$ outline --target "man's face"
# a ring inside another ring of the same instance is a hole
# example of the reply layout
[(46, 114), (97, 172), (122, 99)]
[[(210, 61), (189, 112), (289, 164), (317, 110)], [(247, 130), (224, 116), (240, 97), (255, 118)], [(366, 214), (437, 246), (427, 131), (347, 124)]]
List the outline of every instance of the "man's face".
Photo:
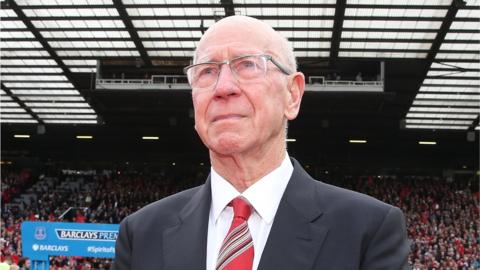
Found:
[[(284, 127), (285, 121), (288, 117), (285, 113), (288, 101), (288, 92), (289, 77), (276, 68), (271, 62), (267, 62), (267, 73), (264, 79), (239, 83), (232, 73), (228, 65), (223, 65), (217, 82), (210, 90), (196, 91), (194, 88), (192, 94), (195, 113), (195, 128), (204, 143), (209, 149), (217, 154), (224, 155), (261, 151), (262, 147), (272, 146), (280, 140), (284, 140)], [(267, 53), (283, 64), (285, 61), (279, 57), (280, 52), (267, 50), (271, 38), (254, 28), (225, 26), (209, 33), (202, 39), (197, 52), (197, 63), (209, 61), (222, 61), (229, 60), (242, 55)]]

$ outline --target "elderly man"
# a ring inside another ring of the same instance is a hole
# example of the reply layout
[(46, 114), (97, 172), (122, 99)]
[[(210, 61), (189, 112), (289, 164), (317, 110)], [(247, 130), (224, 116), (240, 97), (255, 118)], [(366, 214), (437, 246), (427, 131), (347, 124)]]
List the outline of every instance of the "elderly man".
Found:
[(149, 205), (123, 220), (117, 242), (114, 269), (163, 269), (174, 270), (199, 269), (216, 270), (289, 269), (363, 269), (367, 270), (386, 269), (407, 269), (408, 248), (404, 218), (400, 210), (367, 196), (328, 185), (311, 178), (296, 160), (289, 157), (286, 151), (286, 136), (287, 120), (293, 120), (298, 114), (305, 85), (303, 73), (297, 72), (292, 49), (288, 42), (266, 24), (256, 19), (243, 16), (233, 16), (223, 19), (211, 26), (199, 42), (194, 58), (194, 64), (185, 68), (191, 85), (195, 119), (195, 129), (209, 150), (211, 162), (211, 173), (204, 185), (184, 191)]

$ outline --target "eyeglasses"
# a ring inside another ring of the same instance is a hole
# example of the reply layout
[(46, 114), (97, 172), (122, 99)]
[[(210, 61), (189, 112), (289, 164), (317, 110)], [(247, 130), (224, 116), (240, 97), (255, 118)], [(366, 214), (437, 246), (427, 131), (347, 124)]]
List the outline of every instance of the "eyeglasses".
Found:
[(222, 65), (228, 64), (232, 73), (239, 83), (250, 82), (264, 78), (266, 74), (268, 61), (270, 61), (283, 73), (287, 75), (292, 74), (288, 70), (270, 56), (271, 55), (259, 54), (257, 55), (246, 55), (234, 58), (233, 59), (220, 62), (207, 62), (191, 65), (184, 68), (184, 71), (188, 76), (192, 89), (210, 89), (217, 83), (220, 73)]

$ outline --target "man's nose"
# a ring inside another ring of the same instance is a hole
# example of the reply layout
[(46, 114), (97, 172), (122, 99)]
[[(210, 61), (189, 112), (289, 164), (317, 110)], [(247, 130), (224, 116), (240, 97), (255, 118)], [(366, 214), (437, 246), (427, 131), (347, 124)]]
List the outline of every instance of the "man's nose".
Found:
[(225, 64), (221, 66), (219, 76), (216, 83), (214, 90), (216, 98), (217, 97), (224, 97), (239, 94), (240, 90), (238, 86), (238, 82), (231, 70), (229, 64)]

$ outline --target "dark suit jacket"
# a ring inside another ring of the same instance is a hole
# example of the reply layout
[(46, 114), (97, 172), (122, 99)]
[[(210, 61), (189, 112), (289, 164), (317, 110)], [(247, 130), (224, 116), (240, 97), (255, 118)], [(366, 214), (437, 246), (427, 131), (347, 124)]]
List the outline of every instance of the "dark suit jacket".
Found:
[[(302, 270), (319, 269), (323, 270), (358, 269), (370, 270), (385, 269), (391, 270), (408, 269), (407, 258), (409, 252), (404, 217), (399, 209), (362, 194), (332, 186), (315, 180), (304, 171), (296, 160), (292, 159), (294, 170), (279, 206), (265, 247), (259, 265), (258, 270)], [(124, 219), (121, 224), (116, 246), (116, 255), (113, 266), (114, 270), (124, 270), (128, 269), (143, 270), (155, 269), (162, 270), (189, 270), (206, 268), (207, 231), (211, 197), (210, 178), (204, 185), (181, 192), (151, 204)]]

